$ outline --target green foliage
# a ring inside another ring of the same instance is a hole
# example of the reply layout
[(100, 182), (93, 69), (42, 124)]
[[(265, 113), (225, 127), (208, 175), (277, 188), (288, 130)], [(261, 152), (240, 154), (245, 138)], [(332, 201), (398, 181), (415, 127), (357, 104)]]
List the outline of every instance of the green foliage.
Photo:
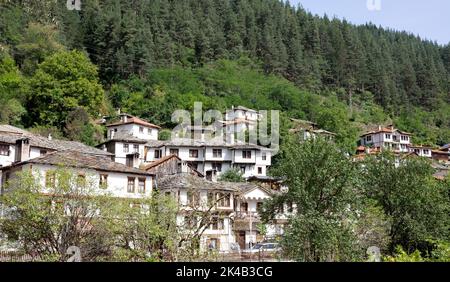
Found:
[(3, 52), (0, 52), (0, 104), (2, 105), (2, 109), (0, 112), (0, 123), (8, 123), (14, 125), (20, 125), (22, 116), (27, 112), (23, 106), (23, 97), (26, 90), (25, 80), (20, 73), (14, 61), (10, 56)]
[[(0, 231), (10, 240), (18, 242), (26, 253), (38, 255), (38, 260), (45, 260), (64, 261), (68, 259), (66, 251), (69, 246), (79, 246), (83, 255), (83, 259), (87, 261), (96, 259), (107, 254), (108, 250), (108, 244), (104, 222), (95, 216), (95, 210), (103, 210), (110, 206), (104, 203), (105, 198), (101, 196), (93, 197), (86, 197), (93, 195), (95, 184), (88, 176), (81, 186), (79, 176), (62, 167), (50, 172), (53, 180), (43, 187), (44, 182), (36, 171), (26, 170), (10, 180), (7, 184), (0, 200), (6, 213), (0, 224)], [(45, 190), (47, 195), (42, 194)]]
[(80, 107), (68, 113), (66, 124), (64, 130), (65, 136), (70, 140), (79, 141), (88, 145), (94, 146), (102, 141), (103, 137), (104, 129), (100, 126), (93, 124), (90, 119), (89, 115), (84, 108)]
[(30, 23), (27, 28), (26, 28), (22, 38), (16, 46), (16, 57), (21, 66), (22, 72), (27, 75), (32, 75), (35, 71), (39, 64), (43, 62), (45, 58), (59, 51), (61, 51), (65, 48), (58, 42), (58, 33), (56, 27), (51, 25), (44, 25), (36, 23)]
[(281, 205), (292, 204), (296, 207), (296, 212), (290, 216), (282, 241), (282, 245), (287, 256), (298, 261), (349, 261), (357, 259), (361, 256), (361, 250), (357, 243), (356, 236), (353, 231), (349, 219), (354, 217), (358, 205), (358, 197), (356, 177), (356, 166), (338, 150), (333, 144), (319, 138), (299, 144), (296, 140), (289, 140), (282, 148), (282, 159), (272, 172), (276, 176), (285, 178), (285, 183), (289, 188), (288, 192), (275, 196), (264, 204), (264, 208), (262, 212), (262, 217), (265, 222), (270, 222), (280, 211)]
[(242, 182), (244, 181), (243, 174), (239, 169), (230, 169), (220, 175), (219, 179), (220, 181), (233, 182)]
[(388, 262), (450, 262), (450, 243), (443, 241), (429, 241), (432, 245), (431, 250), (424, 255), (418, 250), (408, 254), (401, 246), (397, 246), (394, 255), (385, 257), (384, 260)]
[(29, 112), (29, 125), (42, 124), (51, 125), (61, 128), (65, 121), (69, 112), (79, 107), (83, 107), (93, 116), (98, 116), (102, 110), (103, 97), (104, 93), (102, 87), (97, 78), (97, 69), (82, 52), (75, 51), (68, 52), (59, 52), (47, 58), (38, 68), (36, 72), (30, 81), (30, 88), (33, 90), (28, 94), (27, 105)]
[(417, 249), (423, 251), (428, 245), (427, 240), (432, 239), (449, 240), (449, 220), (448, 216), (449, 208), (448, 189), (432, 177), (433, 170), (427, 160), (411, 157), (398, 159), (388, 152), (367, 160), (364, 164), (364, 172), (362, 176), (365, 193), (367, 197), (376, 201), (379, 206), (383, 208), (385, 214), (391, 218), (392, 222), (390, 231), (391, 243), (390, 250), (392, 251), (396, 245), (401, 245), (409, 254)]

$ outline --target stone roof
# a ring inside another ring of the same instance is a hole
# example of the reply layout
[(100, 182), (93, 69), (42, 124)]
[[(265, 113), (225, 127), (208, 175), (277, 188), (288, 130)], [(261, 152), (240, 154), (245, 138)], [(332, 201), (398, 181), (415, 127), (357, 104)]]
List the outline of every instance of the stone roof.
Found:
[(0, 125), (0, 142), (11, 144), (15, 144), (18, 139), (28, 138), (30, 141), (30, 146), (35, 147), (51, 150), (60, 151), (65, 150), (69, 150), (81, 152), (90, 154), (99, 155), (104, 155), (111, 156), (112, 154), (108, 152), (89, 146), (79, 142), (54, 139), (50, 139), (30, 132), (25, 130), (10, 126), (4, 125)]
[(224, 147), (234, 149), (255, 149), (260, 150), (265, 149), (269, 150), (269, 148), (253, 144), (237, 143), (228, 143), (224, 141), (220, 138), (216, 138), (209, 140), (201, 140), (186, 138), (175, 138), (175, 139), (164, 141), (157, 140), (153, 140), (147, 141), (146, 145), (150, 147), (157, 148), (164, 146), (173, 147)]
[(153, 175), (153, 174), (112, 161), (110, 157), (104, 156), (94, 155), (77, 151), (64, 150), (66, 151), (60, 151), (49, 153), (43, 156), (17, 163), (7, 167), (0, 168), (2, 170), (30, 163), (32, 164), (53, 165), (59, 165), (78, 168), (93, 169), (101, 171), (110, 172), (129, 173), (143, 175)]
[(179, 174), (169, 175), (162, 178), (158, 181), (158, 189), (164, 190), (173, 189), (183, 189), (194, 190), (198, 189), (217, 190), (222, 190), (233, 192), (239, 192), (233, 185), (227, 185), (227, 183), (221, 182), (213, 182), (205, 179), (201, 177), (196, 176), (186, 173), (181, 173)]
[(136, 124), (144, 126), (158, 129), (162, 128), (158, 126), (142, 119), (128, 114), (121, 114), (121, 116), (126, 116), (127, 118), (127, 122), (119, 121), (109, 124), (106, 125), (107, 127), (123, 125), (128, 124)]
[(141, 139), (134, 136), (128, 132), (126, 131), (119, 131), (114, 133), (114, 137), (96, 146), (98, 147), (104, 144), (106, 144), (112, 142), (120, 142), (135, 143), (139, 143), (144, 144), (148, 142), (148, 140)]
[(148, 171), (148, 170), (153, 168), (173, 158), (175, 158), (179, 161), (181, 161), (181, 160), (178, 156), (174, 155), (169, 155), (161, 158), (148, 164), (143, 165), (140, 167), (144, 170)]
[(275, 192), (250, 182), (215, 182), (207, 180), (204, 178), (185, 173), (179, 173), (181, 174), (169, 175), (164, 177), (159, 180), (158, 184), (158, 188), (162, 190), (177, 189), (186, 189), (190, 190), (201, 189), (234, 192), (241, 195), (249, 192), (255, 189), (260, 189), (269, 194), (269, 195)]

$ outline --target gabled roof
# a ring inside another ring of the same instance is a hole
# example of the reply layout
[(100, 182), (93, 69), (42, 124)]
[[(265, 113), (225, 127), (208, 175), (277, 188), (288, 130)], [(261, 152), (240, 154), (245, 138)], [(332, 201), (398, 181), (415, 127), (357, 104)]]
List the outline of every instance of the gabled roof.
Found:
[(96, 146), (96, 147), (113, 142), (119, 142), (136, 143), (145, 144), (149, 141), (144, 139), (138, 138), (134, 136), (128, 132), (124, 131), (117, 131), (119, 132), (115, 132), (113, 138), (110, 139)]
[(58, 166), (60, 165), (69, 167), (91, 169), (108, 172), (128, 173), (142, 175), (154, 175), (142, 170), (134, 168), (112, 161), (110, 157), (94, 155), (75, 151), (65, 150), (67, 151), (59, 151), (46, 154), (46, 155), (21, 162), (12, 164), (11, 166), (1, 167), (0, 170), (5, 170), (10, 168), (27, 164), (37, 164)]
[(441, 147), (440, 150), (449, 150), (450, 148), (450, 143), (448, 144), (447, 144)]
[(398, 132), (403, 135), (412, 135), (412, 134), (407, 132), (396, 129), (392, 127), (381, 127), (376, 130), (369, 131), (365, 133), (360, 136), (361, 137), (368, 135), (376, 134), (381, 133), (393, 133)]
[(115, 126), (127, 124), (136, 124), (148, 127), (159, 129), (161, 129), (161, 127), (160, 127), (142, 119), (128, 114), (121, 114), (121, 116), (126, 116), (127, 118), (127, 122), (119, 121), (109, 124), (107, 124), (106, 127), (110, 127)]
[[(29, 139), (30, 143), (30, 146), (50, 150), (59, 151), (66, 150), (70, 150), (97, 155), (104, 155), (111, 156), (112, 154), (108, 152), (89, 146), (79, 142), (54, 139), (51, 139), (34, 134), (28, 131), (17, 128), (10, 126), (0, 125), (0, 142), (14, 145), (16, 141), (25, 138)], [(3, 131), (7, 129), (8, 131)], [(13, 130), (14, 132), (10, 131)]]
[(252, 109), (242, 106), (235, 106), (237, 107), (233, 107), (235, 108), (231, 110), (240, 110), (252, 112), (257, 112), (256, 110)]
[(212, 190), (219, 191), (238, 192), (234, 184), (229, 185), (229, 183), (221, 182), (216, 182), (210, 181), (200, 177), (186, 173), (177, 174), (165, 176), (159, 180), (158, 184), (158, 188), (162, 190), (178, 189), (197, 190)]
[(178, 156), (172, 154), (172, 155), (165, 156), (156, 161), (154, 161), (149, 164), (143, 165), (142, 168), (144, 170), (148, 171), (148, 170), (160, 165), (165, 162), (174, 158), (178, 160), (178, 161), (182, 161), (181, 160)]

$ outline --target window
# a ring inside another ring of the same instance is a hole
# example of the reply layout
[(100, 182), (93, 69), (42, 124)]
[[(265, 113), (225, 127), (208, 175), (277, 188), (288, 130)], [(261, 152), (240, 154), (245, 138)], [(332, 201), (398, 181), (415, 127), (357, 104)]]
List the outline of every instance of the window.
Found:
[(207, 246), (209, 250), (218, 250), (220, 247), (220, 242), (219, 240), (215, 238), (210, 238), (212, 239), (207, 239)]
[(171, 155), (175, 155), (178, 156), (179, 154), (179, 150), (177, 149), (170, 149), (170, 153)]
[(245, 174), (246, 168), (245, 166), (240, 166), (240, 169), (241, 173)]
[(243, 151), (242, 152), (242, 158), (247, 159), (251, 159), (251, 151), (249, 150), (245, 150)]
[(144, 128), (143, 127), (139, 127), (139, 133), (142, 134), (144, 133)]
[(219, 206), (222, 207), (230, 207), (231, 201), (231, 195), (228, 193), (225, 194), (221, 193), (217, 193), (217, 197)]
[(47, 154), (47, 151), (45, 150), (40, 150), (40, 156), (43, 156)]
[(133, 150), (135, 153), (139, 153), (139, 145), (133, 145)]
[(151, 135), (152, 133), (152, 129), (148, 128), (148, 135)]
[(100, 174), (100, 178), (99, 185), (101, 189), (107, 189), (107, 183), (108, 175), (106, 174)]
[(366, 142), (371, 142), (372, 140), (372, 136), (368, 135), (370, 136), (366, 136)]
[(429, 153), (429, 150), (428, 149), (424, 149), (423, 153), (426, 155), (430, 154)]
[(222, 170), (222, 163), (219, 163), (215, 162), (213, 163), (212, 164), (212, 169), (218, 171), (216, 172), (221, 172)]
[(389, 134), (385, 134), (385, 138), (387, 139), (391, 139), (391, 135)]
[(215, 194), (211, 192), (209, 192), (207, 196), (207, 200), (209, 205), (211, 206), (215, 204), (215, 198), (214, 196)]
[(261, 209), (263, 205), (263, 203), (261, 202), (257, 202), (257, 211), (261, 210)]
[(266, 153), (262, 153), (262, 160), (264, 160), (264, 162), (267, 158), (267, 157)]
[(146, 182), (145, 178), (139, 178), (138, 188), (138, 192), (142, 194), (145, 194), (146, 190), (146, 185), (145, 181)]
[(199, 193), (193, 192), (188, 192), (187, 195), (187, 204), (190, 206), (198, 206), (200, 202), (200, 197)]
[(49, 188), (55, 187), (55, 172), (53, 171), (47, 171), (45, 177), (45, 185), (48, 189)]
[(123, 144), (123, 151), (124, 153), (128, 153), (129, 151), (129, 144)]
[(198, 158), (198, 150), (189, 150), (189, 157), (192, 158)]
[(186, 227), (191, 229), (196, 227), (198, 225), (197, 220), (197, 218), (195, 217), (185, 216), (184, 218), (184, 222)]
[(0, 145), (0, 155), (7, 156), (9, 156), (10, 152), (9, 147), (9, 145)]
[(214, 230), (223, 230), (224, 228), (224, 219), (216, 217), (215, 216), (212, 220), (211, 229)]
[(418, 149), (414, 149), (414, 151), (416, 154), (420, 154), (420, 150)]
[(248, 210), (248, 203), (244, 202), (242, 204), (241, 202), (241, 206), (240, 208), (241, 212), (247, 212)]
[(222, 158), (222, 149), (213, 149), (213, 157), (216, 158)]
[(127, 156), (126, 157), (126, 166), (130, 167), (134, 167), (134, 157), (133, 155), (129, 155)]
[(409, 139), (409, 137), (408, 136), (402, 135), (401, 138), (402, 141), (408, 141)]
[(157, 159), (161, 158), (162, 152), (161, 150), (155, 150), (154, 154), (154, 158)]
[(79, 174), (77, 177), (77, 185), (80, 187), (85, 187), (86, 185), (86, 176), (83, 174)]
[(128, 177), (127, 192), (130, 193), (135, 193), (135, 178), (133, 177)]
[(262, 167), (258, 167), (258, 174), (262, 174)]

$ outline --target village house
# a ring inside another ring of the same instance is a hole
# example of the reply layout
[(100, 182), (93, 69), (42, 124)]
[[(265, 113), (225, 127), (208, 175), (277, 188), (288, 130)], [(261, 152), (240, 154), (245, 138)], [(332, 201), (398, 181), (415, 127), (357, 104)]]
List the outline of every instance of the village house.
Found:
[(271, 164), (271, 155), (272, 151), (268, 148), (256, 145), (234, 144), (228, 144), (221, 141), (217, 142), (213, 140), (209, 142), (183, 138), (179, 138), (163, 142), (159, 141), (155, 142), (147, 142), (146, 147), (146, 155), (145, 162), (151, 162), (169, 155), (176, 155), (184, 161), (188, 162), (191, 166), (205, 175), (211, 171), (216, 171), (219, 176), (228, 170), (232, 168), (240, 170), (244, 177), (259, 176), (265, 176)]
[(292, 119), (290, 119), (293, 124), (293, 128), (291, 128), (288, 132), (299, 135), (300, 141), (304, 141), (315, 138), (320, 137), (326, 140), (330, 140), (331, 141), (335, 139), (336, 135), (335, 133), (322, 129), (320, 129), (316, 123), (309, 121), (298, 119), (290, 118)]
[(8, 166), (14, 163), (24, 161), (45, 155), (52, 152), (64, 150), (69, 150), (81, 152), (89, 154), (103, 156), (111, 158), (114, 154), (88, 146), (79, 142), (60, 140), (53, 139), (50, 134), (47, 138), (13, 126), (7, 125), (0, 125), (0, 166)]
[(43, 189), (42, 193), (46, 193), (47, 189), (56, 184), (55, 171), (61, 167), (68, 169), (76, 175), (76, 177), (84, 182), (89, 182), (93, 192), (114, 197), (122, 198), (137, 199), (150, 196), (154, 185), (154, 174), (139, 169), (131, 168), (119, 163), (114, 162), (108, 156), (96, 155), (75, 151), (63, 150), (65, 151), (55, 151), (38, 157), (16, 162), (11, 165), (0, 168), (0, 181), (3, 193), (3, 187), (8, 181), (17, 177), (18, 173), (26, 171), (30, 171)]
[[(120, 121), (106, 125), (108, 129), (108, 139), (96, 147), (114, 155), (114, 161), (133, 167), (138, 167), (153, 162), (170, 155), (175, 155), (205, 176), (213, 171), (219, 175), (232, 168), (240, 170), (244, 177), (259, 176), (265, 176), (271, 164), (271, 150), (265, 147), (254, 145), (249, 145), (239, 141), (227, 142), (220, 138), (209, 139), (204, 137), (206, 133), (212, 131), (205, 127), (189, 127), (188, 132), (199, 135), (195, 138), (185, 138), (179, 137), (166, 141), (158, 140), (157, 135), (158, 127), (146, 121), (127, 114), (122, 114)], [(242, 107), (237, 107), (227, 113), (227, 117), (255, 122), (261, 117), (256, 111)], [(154, 136), (146, 135), (149, 130), (156, 132)], [(240, 128), (245, 131), (249, 128)]]
[(409, 150), (410, 152), (414, 152), (419, 156), (428, 158), (432, 158), (432, 152), (433, 148), (429, 146), (422, 146), (410, 145)]
[(359, 145), (361, 146), (374, 148), (389, 149), (398, 152), (402, 153), (406, 153), (410, 152), (411, 140), (411, 133), (409, 133), (396, 129), (392, 124), (387, 127), (383, 127), (379, 126), (377, 130), (370, 131), (363, 134), (360, 138)]

